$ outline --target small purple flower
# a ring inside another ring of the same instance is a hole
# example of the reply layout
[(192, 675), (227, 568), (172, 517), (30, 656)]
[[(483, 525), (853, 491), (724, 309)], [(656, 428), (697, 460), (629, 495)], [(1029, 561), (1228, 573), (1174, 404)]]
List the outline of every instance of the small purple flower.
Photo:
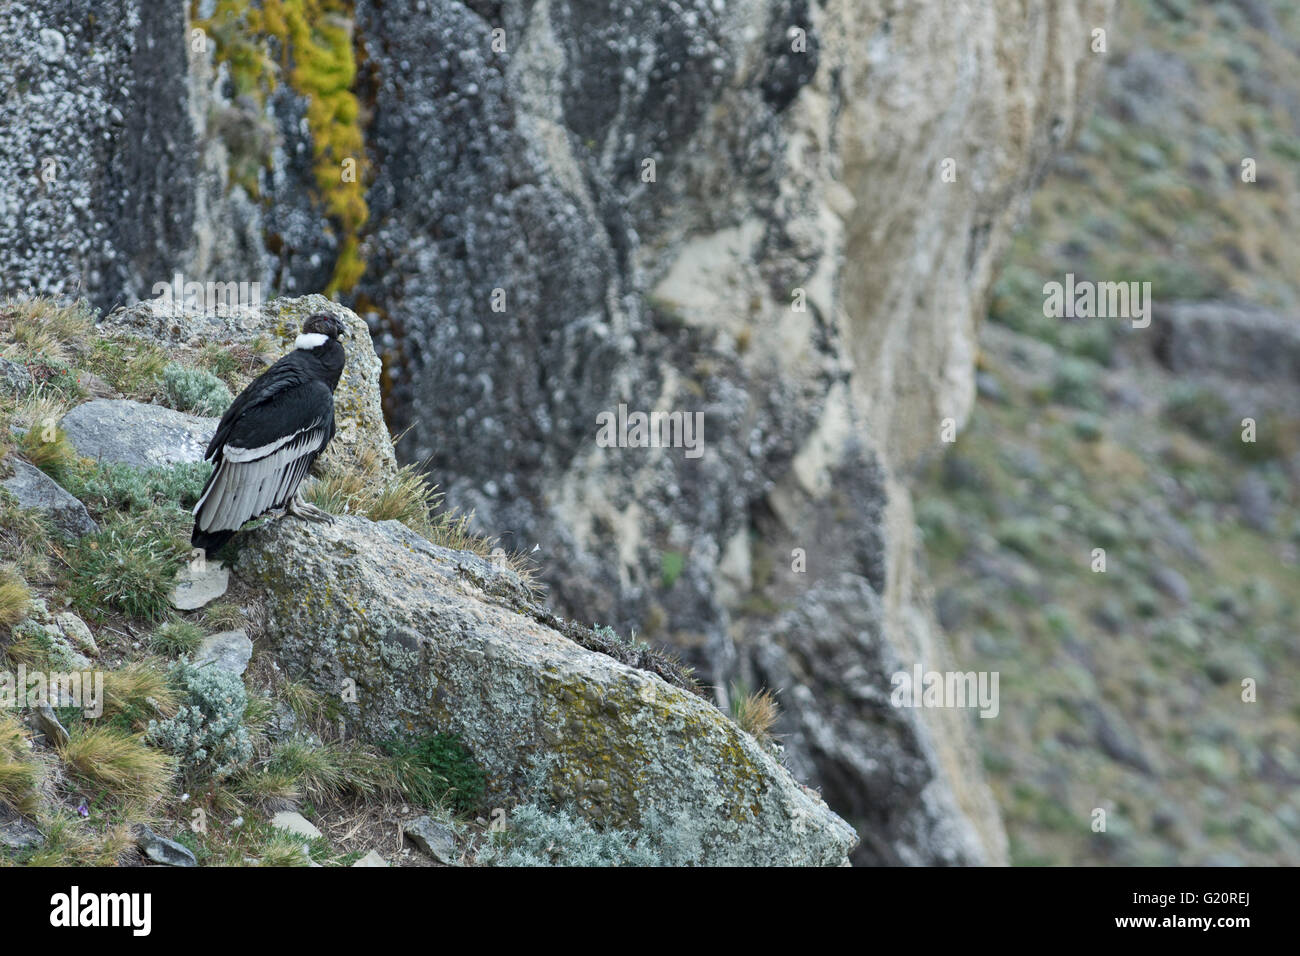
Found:
[(78, 805), (77, 811), (80, 816), (87, 819), (90, 815), (90, 812), (83, 799), (83, 801)]

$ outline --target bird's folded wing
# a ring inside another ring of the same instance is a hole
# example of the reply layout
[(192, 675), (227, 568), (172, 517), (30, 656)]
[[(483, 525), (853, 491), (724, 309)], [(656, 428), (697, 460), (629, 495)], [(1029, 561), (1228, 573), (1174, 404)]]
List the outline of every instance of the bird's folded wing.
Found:
[(281, 414), (287, 406), (292, 410), (293, 402), (285, 403), (284, 398), (292, 398), (311, 383), (299, 366), (281, 360), (253, 381), (235, 400), (223, 415), (205, 453), (204, 460), (214, 460), (225, 444), (233, 438), (248, 438), (239, 434), (247, 431), (250, 421), (268, 421), (270, 416), (256, 414), (259, 406), (277, 405)]
[(194, 510), (197, 527), (202, 531), (237, 530), (245, 522), (273, 508), (284, 506), (296, 491), (316, 455), (327, 444), (333, 432), (332, 396), (327, 385), (319, 382), (282, 391), (269, 401), (249, 406), (230, 426), (225, 443), (218, 450), (216, 467)]

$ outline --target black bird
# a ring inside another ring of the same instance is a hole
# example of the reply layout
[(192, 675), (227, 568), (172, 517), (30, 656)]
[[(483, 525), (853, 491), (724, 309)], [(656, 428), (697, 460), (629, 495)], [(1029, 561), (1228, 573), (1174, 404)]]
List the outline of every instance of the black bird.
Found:
[(300, 499), (297, 491), (310, 466), (336, 434), (333, 395), (345, 363), (345, 350), (338, 340), (346, 331), (340, 320), (323, 312), (307, 317), (293, 350), (252, 382), (226, 410), (204, 456), (215, 466), (193, 511), (196, 517), (191, 542), (211, 556), (246, 522), (276, 508), (309, 520), (330, 520), (329, 515)]

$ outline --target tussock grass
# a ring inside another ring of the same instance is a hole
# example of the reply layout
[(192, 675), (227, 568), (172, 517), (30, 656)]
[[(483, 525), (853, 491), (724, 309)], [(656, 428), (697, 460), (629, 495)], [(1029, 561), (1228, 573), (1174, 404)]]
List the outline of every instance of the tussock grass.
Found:
[(28, 743), (28, 735), (20, 721), (8, 713), (0, 712), (0, 803), (28, 814), (34, 811), (37, 801), (37, 788), (40, 777), (40, 765), (34, 758)]
[(0, 655), (10, 668), (16, 668), (20, 665), (25, 665), (30, 669), (38, 665), (43, 666), (49, 661), (52, 648), (51, 640), (42, 632), (35, 632), (25, 628), (14, 632), (7, 644), (0, 645)]
[(0, 628), (11, 628), (27, 616), (32, 595), (26, 581), (14, 566), (0, 565)]
[(73, 347), (87, 339), (94, 328), (94, 313), (84, 299), (68, 305), (61, 305), (52, 298), (10, 298), (0, 305), (0, 341), (11, 341), (29, 355), (42, 355), (64, 362), (70, 361)]
[[(373, 456), (348, 467), (333, 458), (324, 458), (318, 478), (303, 489), (306, 500), (330, 513), (359, 515), (374, 521), (396, 520), (435, 545), (454, 550), (467, 551), (487, 559), (498, 549), (498, 539), (477, 534), (469, 528), (474, 515), (443, 509), (444, 496), (416, 464), (401, 466), (394, 475), (385, 479), (378, 478), (380, 469)], [(505, 552), (505, 564), (519, 576), (526, 587), (535, 592), (539, 587), (535, 580), (535, 567), (525, 554)]]
[(53, 813), (40, 819), (40, 825), (45, 841), (25, 861), (27, 865), (43, 867), (62, 866), (113, 866), (118, 864), (135, 843), (128, 821), (113, 823), (103, 830), (96, 829), (70, 811), (60, 808)]
[(149, 639), (151, 648), (158, 653), (172, 658), (191, 654), (197, 651), (204, 637), (204, 631), (192, 622), (179, 618), (175, 618), (164, 623), (153, 632)]
[(114, 797), (148, 806), (163, 795), (173, 776), (173, 761), (162, 751), (147, 745), (143, 735), (124, 731), (114, 726), (101, 724), (87, 729), (71, 728), (71, 738), (59, 752), (69, 772), (89, 787), (106, 792)]
[(127, 397), (147, 401), (159, 392), (164, 371), (171, 360), (171, 356), (157, 344), (125, 335), (97, 337), (82, 360), (82, 366), (104, 379), (115, 389)]
[(771, 730), (779, 715), (779, 709), (775, 698), (770, 690), (764, 689), (758, 692), (735, 696), (732, 702), (732, 718), (741, 728), (761, 743), (767, 744), (773, 740)]
[(32, 464), (58, 480), (78, 462), (79, 456), (58, 424), (71, 405), (61, 396), (47, 392), (32, 394), (14, 407), (10, 417), (16, 433), (13, 438), (15, 450)]
[(355, 742), (328, 742), (319, 744), (298, 738), (284, 741), (276, 745), (264, 768), (269, 780), (292, 781), (292, 787), (307, 796), (318, 798), (351, 795), (364, 798), (399, 793), (399, 783), (393, 764), (373, 749)]
[(178, 695), (160, 662), (144, 659), (130, 662), (118, 669), (105, 673), (103, 718), (109, 719), (124, 729), (141, 732), (147, 729), (150, 720), (174, 716), (178, 706)]
[(306, 843), (290, 834), (277, 831), (265, 840), (259, 849), (258, 865), (262, 867), (309, 867), (313, 861)]
[(102, 620), (106, 608), (116, 609), (130, 616), (150, 621), (163, 621), (171, 613), (167, 598), (189, 549), (178, 520), (160, 509), (153, 512), (118, 518), (98, 532), (84, 537), (65, 553), (68, 569), (67, 592), (78, 609), (97, 620)]
[(422, 535), (428, 529), (431, 511), (441, 502), (434, 486), (412, 466), (403, 466), (394, 477), (382, 480), (378, 477), (381, 471), (373, 450), (354, 464), (346, 464), (329, 454), (321, 460), (319, 476), (304, 491), (304, 497), (313, 504), (333, 514), (356, 514), (378, 521), (396, 519)]
[(210, 605), (203, 610), (203, 618), (204, 626), (215, 632), (244, 629), (248, 626), (248, 617), (241, 606), (232, 602), (217, 602)]
[(326, 711), (326, 700), (324, 696), (303, 682), (287, 680), (280, 686), (279, 696), (289, 707), (296, 716), (310, 724), (318, 724), (323, 718)]
[(0, 488), (0, 553), (10, 556), (18, 573), (30, 579), (43, 578), (49, 571), (49, 556), (50, 538), (54, 530), (48, 517), (33, 509), (23, 509), (9, 493)]

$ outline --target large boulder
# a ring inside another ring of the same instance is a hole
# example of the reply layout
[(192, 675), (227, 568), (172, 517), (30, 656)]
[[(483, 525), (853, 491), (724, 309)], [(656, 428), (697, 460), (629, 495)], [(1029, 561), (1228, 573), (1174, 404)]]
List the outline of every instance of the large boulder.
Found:
[(114, 311), (102, 319), (98, 327), (105, 332), (132, 335), (167, 346), (256, 345), (275, 359), (289, 352), (307, 316), (324, 311), (340, 319), (350, 333), (343, 341), (347, 362), (334, 397), (338, 432), (327, 454), (342, 463), (390, 474), (396, 466), (392, 444), (384, 421), (380, 389), (380, 365), (366, 323), (353, 312), (318, 294), (292, 298), (279, 298), (254, 305), (235, 304), (209, 311), (189, 306), (172, 296), (163, 296)]
[(343, 517), (326, 526), (285, 519), (247, 533), (235, 570), (265, 601), (269, 643), (281, 665), (325, 694), (338, 695), (360, 734), (378, 740), (397, 732), (455, 732), (489, 775), (490, 795), (496, 799), (525, 796), (539, 773), (552, 798), (571, 803), (600, 825), (643, 828), (676, 845), (695, 847), (695, 861), (706, 864), (841, 864), (856, 841), (855, 833), (812, 792), (800, 785), (768, 752), (705, 699), (687, 689), (578, 645), (553, 628), (514, 573), (468, 553), (437, 547), (396, 522)]
[(15, 458), (9, 458), (2, 464), (12, 469), (12, 475), (0, 481), (0, 486), (13, 495), (21, 508), (38, 510), (47, 516), (56, 530), (70, 537), (78, 537), (98, 530), (98, 526), (90, 516), (82, 503), (43, 472), (28, 463)]
[(207, 446), (216, 429), (218, 419), (197, 416), (156, 405), (127, 400), (96, 399), (73, 408), (60, 420), (60, 426), (73, 446), (82, 456), (106, 463), (120, 463), (141, 468), (202, 461)]

